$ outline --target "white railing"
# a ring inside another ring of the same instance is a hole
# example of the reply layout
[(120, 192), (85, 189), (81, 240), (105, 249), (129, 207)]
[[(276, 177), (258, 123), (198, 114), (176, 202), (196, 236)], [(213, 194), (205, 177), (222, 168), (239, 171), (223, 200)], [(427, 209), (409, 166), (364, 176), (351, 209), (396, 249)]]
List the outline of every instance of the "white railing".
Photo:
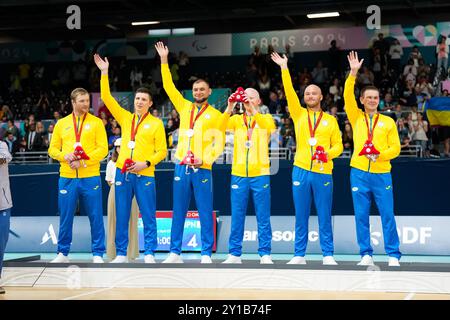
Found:
[(25, 151), (27, 152), (16, 152), (13, 156), (12, 163), (19, 164), (45, 164), (50, 163), (53, 161), (52, 160), (45, 151), (39, 152)]

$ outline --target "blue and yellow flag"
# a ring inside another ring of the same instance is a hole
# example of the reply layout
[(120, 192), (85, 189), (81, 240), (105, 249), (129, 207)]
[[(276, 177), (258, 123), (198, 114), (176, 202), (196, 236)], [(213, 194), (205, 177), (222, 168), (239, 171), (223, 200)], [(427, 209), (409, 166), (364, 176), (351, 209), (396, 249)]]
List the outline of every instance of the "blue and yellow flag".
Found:
[(431, 126), (450, 126), (450, 97), (433, 97), (426, 102), (425, 107), (426, 112), (428, 120)]

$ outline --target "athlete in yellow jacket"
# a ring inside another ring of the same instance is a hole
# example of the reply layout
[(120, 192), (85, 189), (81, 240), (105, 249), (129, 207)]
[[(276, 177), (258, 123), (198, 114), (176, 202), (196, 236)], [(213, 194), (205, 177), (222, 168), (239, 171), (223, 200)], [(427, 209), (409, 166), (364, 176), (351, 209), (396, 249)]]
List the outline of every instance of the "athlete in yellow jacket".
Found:
[[(293, 87), (287, 65), (288, 59), (285, 55), (281, 56), (274, 52), (271, 59), (281, 67), (283, 84), (288, 103), (289, 111), (294, 123), (296, 138), (296, 152), (292, 180), (292, 188), (296, 215), (295, 238), (295, 254), (288, 264), (306, 264), (305, 256), (308, 237), (308, 223), (312, 198), (313, 194), (318, 216), (320, 243), (323, 254), (323, 264), (332, 265), (337, 264), (333, 257), (334, 251), (331, 218), (333, 183), (332, 177), (333, 159), (341, 154), (343, 150), (341, 135), (336, 119), (332, 116), (322, 111), (321, 106), (322, 94), (320, 88), (315, 85), (311, 85), (306, 88), (304, 98), (307, 108), (303, 108)], [(325, 152), (326, 161), (311, 160), (321, 151)]]
[(193, 189), (201, 223), (202, 263), (212, 263), (211, 256), (214, 243), (214, 229), (212, 197), (212, 179), (211, 168), (214, 162), (222, 153), (224, 146), (224, 133), (220, 126), (221, 112), (208, 104), (208, 98), (212, 91), (207, 82), (201, 79), (194, 82), (193, 87), (194, 102), (185, 99), (175, 86), (172, 79), (168, 64), (168, 58), (169, 50), (162, 42), (158, 42), (155, 47), (161, 59), (161, 70), (164, 89), (180, 116), (179, 139), (175, 155), (176, 159), (173, 190), (173, 217), (171, 231), (171, 242), (170, 253), (164, 263), (182, 263), (181, 251), (185, 217), (191, 200), (191, 191)]
[[(108, 146), (105, 128), (101, 120), (89, 113), (90, 99), (89, 94), (85, 89), (77, 88), (71, 92), (71, 101), (73, 108), (73, 112), (56, 123), (48, 151), (50, 157), (60, 162), (60, 171), (58, 201), (60, 216), (60, 223), (58, 241), (58, 256), (51, 262), (60, 263), (65, 263), (69, 262), (68, 256), (72, 239), (72, 233), (73, 219), (78, 199), (82, 202), (89, 216), (91, 226), (93, 263), (103, 263), (102, 257), (105, 251), (105, 236), (103, 220), (102, 197), (102, 185), (100, 177), (100, 161), (105, 158), (108, 152)], [(75, 153), (75, 149), (82, 150), (89, 160), (80, 160)]]
[(344, 90), (345, 110), (353, 129), (354, 151), (351, 161), (351, 180), (352, 194), (355, 213), (357, 240), (360, 247), (361, 260), (358, 265), (373, 265), (372, 254), (373, 250), (370, 244), (370, 225), (369, 221), (371, 202), (371, 193), (373, 195), (381, 217), (386, 251), (389, 256), (389, 266), (399, 266), (399, 260), (401, 256), (399, 249), (399, 241), (393, 209), (393, 193), (392, 178), (390, 173), (391, 167), (390, 161), (398, 156), (400, 152), (400, 141), (396, 125), (392, 118), (381, 114), (377, 110), (379, 103), (379, 90), (373, 86), (367, 86), (362, 89), (360, 100), (364, 107), (364, 112), (358, 108), (354, 92), (355, 79), (364, 59), (359, 60), (357, 53), (352, 51), (348, 56), (351, 71), (346, 81)]
[[(167, 156), (167, 148), (164, 127), (162, 121), (149, 113), (149, 109), (153, 104), (151, 94), (147, 88), (137, 88), (134, 100), (134, 113), (129, 112), (120, 106), (110, 93), (108, 75), (109, 64), (107, 59), (103, 60), (97, 53), (94, 58), (97, 65), (101, 72), (101, 98), (122, 129), (121, 149), (117, 163), (115, 183), (116, 209), (116, 258), (111, 262), (118, 263), (127, 262), (128, 232), (132, 200), (135, 195), (142, 216), (144, 227), (144, 263), (155, 263), (154, 252), (157, 246), (156, 207), (156, 193), (154, 173), (155, 166)], [(129, 167), (123, 166), (129, 163)]]
[(260, 262), (264, 264), (272, 264), (271, 253), (271, 245), (272, 233), (270, 221), (271, 204), (270, 199), (270, 164), (268, 147), (271, 134), (275, 129), (275, 124), (271, 115), (258, 113), (261, 100), (258, 91), (252, 88), (246, 88), (245, 93), (248, 99), (248, 103), (244, 103), (245, 114), (231, 116), (235, 103), (229, 99), (228, 106), (222, 117), (222, 125), (234, 133), (234, 143), (231, 184), (231, 210), (232, 218), (229, 242), (229, 256), (223, 263), (241, 263), (242, 245), (249, 193), (252, 192), (257, 220)]

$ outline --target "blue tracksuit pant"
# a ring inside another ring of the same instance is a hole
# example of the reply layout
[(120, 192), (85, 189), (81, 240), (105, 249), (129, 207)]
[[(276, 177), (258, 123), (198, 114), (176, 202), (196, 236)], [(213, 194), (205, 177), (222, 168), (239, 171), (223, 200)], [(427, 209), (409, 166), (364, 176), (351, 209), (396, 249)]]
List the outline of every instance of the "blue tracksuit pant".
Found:
[(229, 241), (229, 253), (234, 256), (241, 256), (242, 252), (242, 245), (249, 194), (252, 193), (256, 216), (258, 229), (258, 237), (259, 247), (258, 252), (260, 256), (266, 255), (270, 255), (271, 251), (271, 245), (272, 233), (270, 219), (271, 206), (270, 197), (270, 176), (246, 177), (233, 176), (231, 178), (231, 210), (232, 214), (231, 229)]
[(9, 235), (10, 223), (10, 219), (11, 209), (8, 209), (4, 210), (0, 210), (0, 276), (1, 278), (1, 274), (3, 263), (4, 254), (8, 239)]
[(318, 217), (319, 227), (319, 235), (321, 248), (324, 256), (332, 256), (334, 251), (331, 215), (332, 205), (333, 183), (332, 174), (322, 174), (313, 172), (294, 166), (292, 176), (292, 190), (293, 194), (296, 218), (295, 227), (295, 256), (305, 256), (308, 239), (308, 224), (310, 213), (311, 203), (313, 196)]
[(373, 250), (370, 241), (370, 225), (369, 221), (371, 202), (371, 195), (373, 195), (376, 204), (381, 217), (385, 250), (388, 255), (400, 259), (401, 253), (399, 250), (399, 239), (394, 215), (393, 204), (393, 190), (391, 173), (374, 173), (366, 172), (352, 167), (351, 172), (351, 186), (355, 216), (357, 239), (360, 249), (360, 256), (368, 255), (372, 256)]
[(116, 255), (121, 255), (126, 256), (129, 237), (128, 233), (131, 208), (133, 196), (136, 196), (137, 203), (142, 217), (144, 228), (144, 255), (153, 254), (157, 247), (156, 201), (156, 195), (155, 178), (131, 173), (126, 174), (122, 174), (120, 169), (116, 168), (115, 187), (116, 217), (116, 236), (115, 240), (116, 248)]
[(102, 196), (102, 186), (100, 176), (85, 178), (66, 178), (60, 177), (59, 182), (59, 187), (58, 200), (60, 216), (60, 222), (58, 242), (58, 253), (62, 253), (67, 256), (69, 253), (72, 240), (72, 232), (74, 213), (76, 209), (78, 199), (82, 202), (90, 220), (91, 230), (92, 252), (94, 256), (102, 256), (105, 252), (105, 233), (103, 219)]
[(201, 254), (211, 256), (214, 243), (214, 233), (213, 208), (212, 174), (211, 170), (203, 169), (199, 168), (197, 172), (190, 168), (188, 170), (188, 174), (186, 174), (186, 166), (177, 164), (175, 166), (173, 189), (173, 216), (171, 230), (171, 239), (170, 252), (181, 254), (185, 218), (188, 211), (192, 193), (193, 191), (199, 215), (201, 228), (201, 241), (202, 247)]

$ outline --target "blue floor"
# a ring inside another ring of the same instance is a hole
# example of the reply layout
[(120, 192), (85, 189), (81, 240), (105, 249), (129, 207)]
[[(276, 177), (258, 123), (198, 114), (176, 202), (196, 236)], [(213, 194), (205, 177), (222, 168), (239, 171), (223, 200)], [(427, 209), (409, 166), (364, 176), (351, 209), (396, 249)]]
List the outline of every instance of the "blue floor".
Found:
[[(432, 256), (410, 255), (405, 255), (401, 259), (402, 262), (438, 263), (450, 263), (450, 256)], [(5, 253), (4, 260), (16, 259), (31, 256), (40, 255), (42, 260), (52, 260), (57, 255), (54, 253)], [(91, 260), (92, 258), (91, 254), (87, 253), (78, 253), (74, 252), (69, 254), (69, 258), (73, 260)], [(334, 255), (336, 261), (360, 261), (360, 256), (358, 255)], [(184, 260), (200, 260), (200, 253), (183, 253), (182, 256)], [(272, 254), (273, 261), (282, 260), (290, 260), (293, 256), (290, 254)], [(242, 254), (242, 260), (259, 260), (259, 254)], [(226, 259), (227, 255), (226, 253), (214, 253), (211, 259), (220, 261)], [(312, 261), (318, 261), (322, 260), (322, 255), (316, 254), (306, 255), (306, 259)], [(387, 262), (388, 259), (387, 255), (374, 255), (373, 257), (376, 262)], [(163, 260), (167, 257), (168, 253), (164, 252), (165, 253), (156, 253), (154, 257), (158, 260)], [(142, 252), (139, 258), (143, 260), (143, 256)], [(106, 255), (104, 257), (106, 260)]]

